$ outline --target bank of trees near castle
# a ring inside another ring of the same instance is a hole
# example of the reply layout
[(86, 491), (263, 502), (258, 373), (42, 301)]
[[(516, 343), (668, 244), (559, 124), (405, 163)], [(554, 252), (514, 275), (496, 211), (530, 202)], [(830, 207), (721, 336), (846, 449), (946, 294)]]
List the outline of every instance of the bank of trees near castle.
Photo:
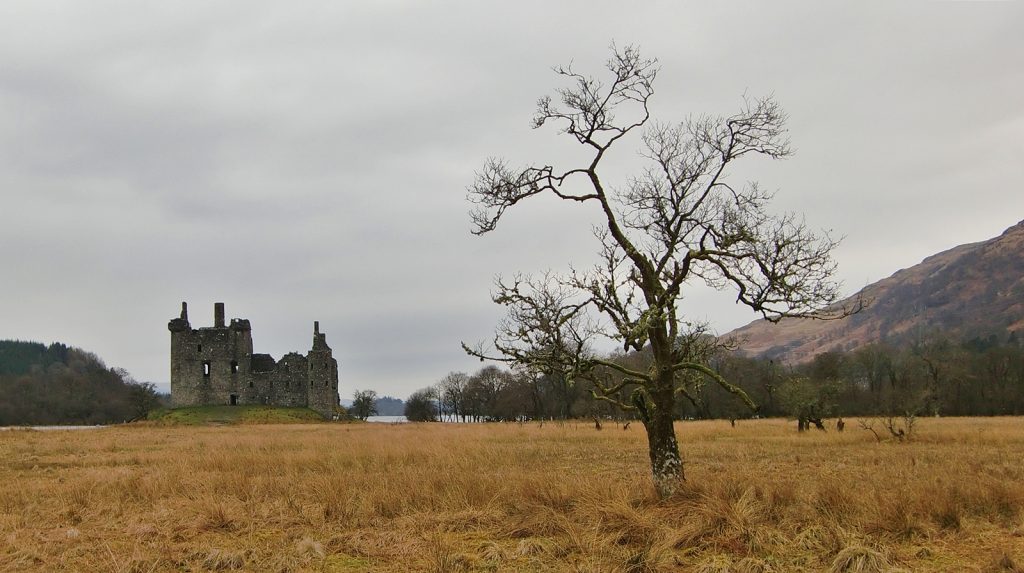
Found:
[(0, 426), (73, 424), (84, 425), (117, 423), (142, 417), (150, 410), (160, 405), (160, 397), (153, 385), (134, 381), (125, 370), (107, 367), (95, 354), (57, 343), (48, 346), (38, 343), (15, 341), (0, 341)]
[[(938, 335), (901, 347), (875, 343), (850, 352), (827, 352), (806, 363), (791, 367), (769, 360), (748, 358), (727, 352), (716, 353), (709, 362), (729, 381), (743, 389), (759, 407), (756, 412), (714, 382), (687, 381), (688, 393), (677, 404), (675, 416), (680, 419), (742, 419), (754, 416), (816, 419), (849, 416), (947, 415), (954, 416), (1024, 415), (1024, 346), (1016, 336), (979, 338), (957, 344)], [(411, 420), (503, 421), (584, 418), (621, 418), (630, 417), (608, 403), (593, 399), (591, 382), (570, 383), (555, 376), (536, 375), (487, 366), (473, 373), (452, 372), (434, 385), (413, 394), (406, 402), (406, 414)], [(649, 359), (643, 352), (614, 357), (635, 369), (649, 366)], [(628, 400), (631, 388), (622, 389), (620, 399)]]

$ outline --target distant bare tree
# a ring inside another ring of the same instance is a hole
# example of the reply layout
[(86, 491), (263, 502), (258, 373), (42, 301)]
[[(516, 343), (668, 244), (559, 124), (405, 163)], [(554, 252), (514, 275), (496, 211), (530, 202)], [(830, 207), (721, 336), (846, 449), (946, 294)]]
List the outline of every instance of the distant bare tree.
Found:
[(912, 439), (917, 417), (915, 414), (908, 412), (901, 416), (888, 416), (876, 419), (863, 419), (859, 421), (860, 428), (871, 432), (877, 441), (882, 442), (882, 437), (875, 429), (876, 422), (880, 421), (883, 427), (888, 431), (892, 438), (900, 442), (906, 441)]
[[(488, 159), (468, 191), (475, 234), (491, 232), (508, 209), (531, 197), (544, 194), (575, 204), (594, 205), (603, 216), (603, 225), (595, 230), (602, 261), (593, 270), (499, 283), (493, 300), (507, 307), (510, 317), (499, 329), (493, 352), (482, 346), (467, 348), (470, 354), (581, 377), (602, 367), (619, 373), (622, 380), (609, 386), (597, 382), (595, 396), (637, 413), (646, 427), (654, 483), (660, 495), (670, 495), (684, 475), (673, 423), (673, 409), (683, 380), (708, 379), (750, 403), (743, 391), (725, 381), (687, 341), (703, 340), (702, 333), (677, 308), (685, 286), (697, 282), (735, 291), (737, 299), (773, 322), (788, 316), (836, 317), (849, 311), (831, 308), (839, 294), (830, 253), (837, 243), (826, 235), (815, 235), (796, 215), (771, 216), (766, 209), (772, 195), (753, 183), (740, 186), (726, 177), (733, 163), (750, 155), (778, 159), (790, 155), (783, 111), (772, 98), (746, 100), (738, 113), (728, 117), (694, 117), (678, 124), (654, 123), (648, 108), (658, 67), (632, 47), (613, 48), (607, 81), (581, 74), (569, 66), (554, 69), (569, 85), (557, 91), (557, 99), (540, 98), (532, 125), (537, 128), (553, 123), (589, 153), (589, 160), (563, 171), (543, 164), (514, 169), (501, 159)], [(642, 153), (649, 166), (624, 184), (611, 187), (602, 176), (601, 163), (616, 142), (642, 129)], [(628, 352), (650, 347), (652, 365), (642, 372), (593, 355), (589, 342), (596, 335), (613, 337)]]
[(355, 417), (364, 421), (369, 417), (377, 414), (376, 404), (377, 394), (375, 390), (355, 390), (353, 397), (353, 402), (350, 408), (350, 413)]
[(465, 422), (465, 393), (469, 378), (468, 374), (461, 372), (450, 372), (436, 384), (439, 401), (440, 416), (443, 421), (447, 417), (454, 422), (460, 418)]

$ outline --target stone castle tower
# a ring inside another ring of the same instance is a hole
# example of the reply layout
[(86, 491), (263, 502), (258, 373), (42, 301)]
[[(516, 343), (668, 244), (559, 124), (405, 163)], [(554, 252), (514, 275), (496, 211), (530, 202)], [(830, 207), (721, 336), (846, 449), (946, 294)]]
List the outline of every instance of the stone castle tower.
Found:
[(188, 321), (187, 304), (183, 301), (180, 317), (170, 320), (167, 326), (171, 333), (171, 395), (172, 407), (207, 405), (235, 405), (262, 404), (282, 406), (307, 407), (330, 419), (340, 405), (338, 391), (338, 365), (323, 333), (319, 332), (319, 322), (314, 322), (313, 347), (305, 356), (295, 352), (284, 355), (279, 362), (267, 354), (254, 354), (249, 320), (233, 319), (225, 325), (224, 303), (215, 303), (213, 326), (193, 329)]

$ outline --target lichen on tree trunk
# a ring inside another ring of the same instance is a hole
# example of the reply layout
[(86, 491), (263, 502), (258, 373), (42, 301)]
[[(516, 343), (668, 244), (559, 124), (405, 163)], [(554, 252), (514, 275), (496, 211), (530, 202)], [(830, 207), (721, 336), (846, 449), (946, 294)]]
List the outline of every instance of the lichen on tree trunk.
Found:
[(670, 369), (662, 374), (660, 382), (650, 394), (650, 402), (642, 419), (647, 433), (652, 475), (656, 491), (662, 499), (674, 494), (680, 483), (685, 480), (684, 471), (674, 427), (674, 400), (673, 375)]
[(667, 416), (656, 410), (651, 418), (645, 425), (648, 437), (649, 453), (654, 484), (658, 494), (662, 499), (675, 493), (681, 481), (685, 479), (684, 472), (670, 411)]

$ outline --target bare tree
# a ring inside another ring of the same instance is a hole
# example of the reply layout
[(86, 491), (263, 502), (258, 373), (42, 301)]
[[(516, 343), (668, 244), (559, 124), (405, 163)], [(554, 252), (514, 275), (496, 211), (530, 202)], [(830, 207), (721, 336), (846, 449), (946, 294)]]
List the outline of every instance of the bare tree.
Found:
[[(496, 354), (482, 347), (466, 348), (471, 354), (584, 376), (601, 368), (619, 373), (621, 380), (608, 386), (597, 381), (595, 396), (637, 413), (646, 427), (654, 483), (660, 495), (670, 495), (684, 475), (673, 423), (674, 401), (695, 379), (710, 380), (753, 405), (742, 390), (730, 384), (707, 365), (706, 355), (693, 342), (708, 343), (702, 328), (686, 320), (677, 307), (685, 286), (699, 281), (718, 289), (733, 288), (738, 300), (772, 321), (794, 316), (840, 316), (847, 311), (831, 308), (839, 296), (830, 254), (837, 243), (826, 234), (816, 235), (795, 215), (772, 216), (765, 210), (772, 196), (754, 183), (738, 185), (727, 177), (731, 164), (750, 155), (782, 159), (790, 154), (783, 111), (772, 98), (745, 100), (738, 114), (727, 117), (694, 117), (676, 125), (651, 122), (648, 106), (658, 69), (655, 60), (644, 59), (634, 47), (612, 48), (607, 81), (577, 73), (570, 65), (554, 70), (569, 85), (540, 100), (532, 124), (537, 128), (553, 123), (589, 152), (589, 161), (563, 171), (544, 164), (513, 169), (500, 159), (488, 159), (468, 191), (475, 234), (491, 232), (509, 208), (535, 195), (551, 195), (571, 203), (595, 206), (603, 216), (603, 224), (595, 230), (601, 261), (593, 270), (499, 283), (494, 299), (509, 309), (509, 318), (495, 337)], [(602, 177), (602, 161), (615, 144), (634, 132), (642, 133), (642, 152), (648, 167), (620, 186), (612, 187)], [(653, 361), (643, 372), (594, 355), (588, 342), (597, 334), (618, 340), (625, 352), (649, 348)]]
[(877, 441), (881, 442), (882, 438), (875, 429), (876, 421), (881, 421), (883, 426), (893, 438), (900, 442), (912, 439), (917, 417), (915, 414), (907, 412), (902, 416), (888, 416), (883, 418), (873, 419), (860, 419), (859, 424), (860, 428), (871, 432)]
[(442, 420), (456, 421), (461, 417), (465, 422), (465, 393), (469, 378), (468, 374), (461, 372), (450, 372), (437, 383), (437, 392), (439, 400), (439, 414)]
[(375, 390), (356, 390), (353, 395), (353, 402), (349, 410), (352, 415), (357, 418), (364, 421), (369, 417), (377, 414), (376, 402), (377, 394)]

